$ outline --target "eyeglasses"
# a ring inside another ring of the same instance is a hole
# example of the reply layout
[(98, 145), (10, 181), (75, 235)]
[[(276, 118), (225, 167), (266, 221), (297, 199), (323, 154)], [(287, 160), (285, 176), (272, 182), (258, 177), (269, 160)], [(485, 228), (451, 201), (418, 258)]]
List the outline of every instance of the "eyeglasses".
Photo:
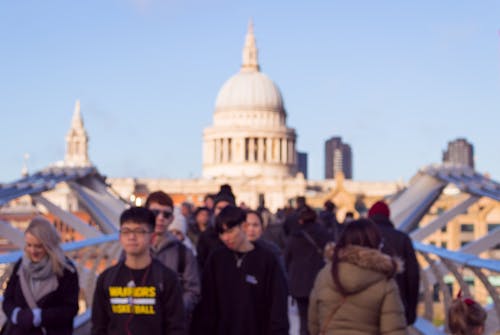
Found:
[(134, 235), (142, 235), (140, 236), (150, 233), (152, 233), (153, 232), (148, 230), (142, 229), (128, 229), (124, 228), (126, 229), (122, 229), (119, 231), (121, 235), (127, 236)]
[(152, 211), (156, 218), (161, 212), (162, 214), (165, 219), (169, 219), (174, 214), (170, 211), (164, 210), (153, 209), (150, 211)]

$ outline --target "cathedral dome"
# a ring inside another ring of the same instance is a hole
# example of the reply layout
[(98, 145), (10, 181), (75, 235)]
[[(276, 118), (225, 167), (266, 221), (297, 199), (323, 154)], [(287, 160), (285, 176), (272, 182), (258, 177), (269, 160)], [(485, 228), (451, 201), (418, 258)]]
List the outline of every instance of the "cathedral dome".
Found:
[(219, 111), (230, 109), (237, 109), (241, 110), (250, 109), (256, 109), (274, 110), (280, 112), (284, 110), (282, 97), (279, 89), (268, 76), (258, 71), (241, 71), (225, 82), (218, 94), (215, 108)]
[(297, 171), (296, 152), (295, 145), (296, 137), (295, 130), (286, 126), (286, 114), (281, 93), (276, 84), (267, 76), (261, 72), (258, 62), (256, 42), (253, 32), (253, 25), (250, 21), (243, 51), (242, 64), (239, 72), (226, 81), (217, 95), (213, 117), (213, 125), (204, 129), (203, 140), (203, 177), (208, 178), (249, 178), (258, 177), (285, 178), (294, 177)]
[(215, 112), (232, 112), (257, 111), (278, 112), (278, 114), (284, 114), (284, 106), (282, 97), (279, 89), (275, 83), (267, 76), (260, 71), (260, 67), (258, 63), (258, 53), (252, 23), (250, 23), (246, 37), (242, 55), (242, 63), (240, 71), (226, 81), (220, 90), (217, 97), (215, 107)]

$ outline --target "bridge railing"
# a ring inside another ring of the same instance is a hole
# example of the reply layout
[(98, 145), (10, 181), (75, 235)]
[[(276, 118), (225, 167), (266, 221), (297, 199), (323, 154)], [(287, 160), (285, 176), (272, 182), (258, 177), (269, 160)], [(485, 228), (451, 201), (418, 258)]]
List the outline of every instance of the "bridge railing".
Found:
[[(118, 234), (115, 233), (98, 237), (75, 242), (64, 243), (62, 247), (65, 253), (74, 263), (77, 269), (79, 276), (79, 282), (81, 293), (81, 297), (79, 303), (79, 313), (74, 322), (75, 331), (87, 325), (90, 318), (90, 310), (97, 274), (117, 260), (121, 251), (118, 241)], [(3, 292), (10, 277), (14, 265), (22, 256), (23, 251), (14, 251), (0, 255), (0, 266), (3, 270), (0, 279), (0, 291), (3, 301)], [(2, 309), (0, 313), (0, 324), (5, 323), (5, 316)]]
[[(415, 241), (413, 243), (422, 267), (420, 285), (422, 296), (422, 311), (415, 327), (423, 334), (441, 334), (446, 331), (447, 317), (447, 311), (460, 289), (464, 297), (472, 297), (484, 306), (488, 313), (486, 334), (493, 334), (500, 330), (499, 324), (500, 316), (500, 299), (497, 288), (491, 279), (500, 274), (500, 260), (484, 259), (471, 254), (445, 249)], [(436, 323), (442, 323), (442, 326), (436, 326)], [(436, 333), (430, 333), (431, 328)], [(472, 285), (474, 292), (470, 289)], [(436, 310), (441, 307), (441, 311)], [(437, 318), (438, 314), (442, 317)]]

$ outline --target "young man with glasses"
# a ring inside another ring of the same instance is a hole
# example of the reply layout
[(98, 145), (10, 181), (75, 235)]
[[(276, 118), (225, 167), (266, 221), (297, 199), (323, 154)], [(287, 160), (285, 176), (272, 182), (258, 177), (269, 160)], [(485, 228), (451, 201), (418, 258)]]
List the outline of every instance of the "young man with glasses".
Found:
[(92, 324), (91, 335), (100, 335), (146, 334), (150, 335), (171, 334), (185, 334), (185, 323), (181, 289), (176, 274), (158, 261), (151, 257), (150, 249), (154, 230), (155, 220), (154, 214), (145, 208), (133, 207), (121, 213), (119, 240), (125, 254), (125, 258), (115, 265), (105, 270), (98, 278), (96, 285), (92, 307)]
[(174, 221), (174, 206), (172, 198), (163, 191), (157, 191), (151, 193), (146, 200), (145, 207), (152, 211), (155, 216), (155, 228), (152, 249), (153, 256), (166, 266), (177, 273), (180, 280), (183, 292), (182, 294), (186, 313), (188, 318), (200, 298), (200, 281), (197, 261), (192, 251), (181, 242), (171, 233), (168, 230), (169, 225)]

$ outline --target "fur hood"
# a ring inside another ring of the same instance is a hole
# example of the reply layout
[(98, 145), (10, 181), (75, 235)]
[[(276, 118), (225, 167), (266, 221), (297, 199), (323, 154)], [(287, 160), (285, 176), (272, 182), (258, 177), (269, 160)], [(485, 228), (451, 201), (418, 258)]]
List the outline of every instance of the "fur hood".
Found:
[(376, 271), (391, 277), (398, 273), (403, 273), (403, 263), (401, 259), (396, 257), (392, 257), (376, 249), (369, 248), (351, 245), (340, 251), (339, 258), (340, 262), (347, 262), (365, 269)]
[(338, 268), (340, 281), (346, 290), (353, 293), (362, 290), (378, 281), (391, 279), (398, 273), (403, 272), (403, 263), (401, 259), (389, 256), (376, 249), (369, 248), (358, 246), (350, 245), (340, 251), (339, 258), (339, 264)]

